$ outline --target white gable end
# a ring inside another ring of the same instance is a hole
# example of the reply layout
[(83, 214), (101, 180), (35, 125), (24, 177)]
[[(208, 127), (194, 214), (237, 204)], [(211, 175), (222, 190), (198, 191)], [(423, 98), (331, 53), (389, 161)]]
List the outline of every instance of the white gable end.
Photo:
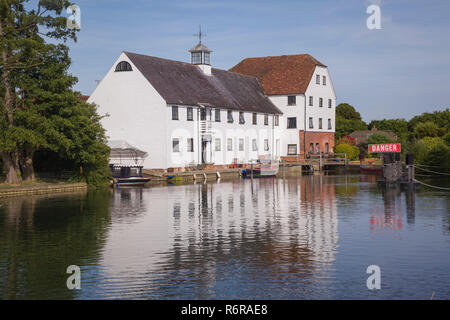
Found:
[[(102, 119), (102, 124), (105, 129), (108, 139), (113, 140), (124, 140), (149, 154), (149, 156), (144, 163), (144, 167), (163, 168), (166, 164), (165, 152), (167, 146), (159, 136), (165, 135), (166, 129), (165, 115), (167, 103), (126, 55), (122, 53), (92, 94), (88, 100), (89, 103), (95, 103), (98, 107), (98, 113), (102, 116), (108, 115)], [(132, 71), (124, 71), (116, 72), (116, 65), (124, 60), (132, 66)], [(157, 153), (151, 151), (159, 150)]]

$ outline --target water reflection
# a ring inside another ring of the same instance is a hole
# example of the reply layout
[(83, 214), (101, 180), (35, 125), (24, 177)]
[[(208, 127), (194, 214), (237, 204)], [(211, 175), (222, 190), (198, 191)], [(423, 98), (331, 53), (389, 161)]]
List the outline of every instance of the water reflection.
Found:
[(89, 264), (95, 264), (99, 256), (99, 252), (104, 244), (106, 230), (105, 225), (109, 224), (109, 192), (98, 192), (89, 194), (79, 193), (70, 195), (40, 196), (0, 199), (0, 298), (5, 299), (75, 299), (75, 292), (67, 290), (66, 283), (67, 275), (66, 270), (69, 265), (85, 266)]
[[(217, 298), (221, 293), (217, 291), (218, 282), (229, 286), (230, 276), (235, 276), (237, 270), (241, 281), (248, 282), (248, 288), (266, 279), (274, 283), (284, 284), (288, 281), (291, 285), (309, 282), (323, 271), (325, 265), (331, 264), (335, 259), (338, 237), (337, 211), (335, 201), (334, 184), (324, 183), (321, 176), (312, 176), (301, 179), (263, 179), (212, 184), (203, 184), (145, 190), (149, 194), (142, 198), (142, 189), (123, 189), (116, 195), (112, 208), (112, 221), (130, 215), (136, 224), (132, 231), (122, 225), (113, 229), (106, 248), (103, 262), (110, 273), (107, 278), (128, 282), (135, 290), (138, 285), (143, 297), (173, 298), (182, 293), (184, 297), (199, 298)], [(112, 282), (105, 286), (106, 292), (115, 287)], [(136, 290), (120, 293), (135, 296)], [(146, 279), (145, 283), (140, 282), (141, 276)], [(124, 214), (123, 207), (128, 208)], [(145, 211), (146, 215), (138, 216)]]
[[(149, 188), (123, 188), (115, 191), (42, 197), (0, 199), (0, 295), (1, 299), (32, 298), (86, 299), (90, 298), (167, 299), (293, 299), (372, 298), (374, 293), (365, 289), (366, 269), (369, 264), (379, 263), (385, 271), (383, 281), (390, 284), (375, 297), (420, 298), (421, 289), (436, 291), (436, 297), (448, 297), (450, 283), (445, 280), (450, 264), (448, 256), (449, 216), (450, 198), (440, 193), (416, 193), (394, 189), (378, 189), (371, 176), (324, 176), (316, 175), (275, 179), (263, 179)], [(75, 292), (66, 289), (66, 267), (73, 264), (82, 267), (82, 290)], [(420, 280), (401, 282), (405, 274)]]

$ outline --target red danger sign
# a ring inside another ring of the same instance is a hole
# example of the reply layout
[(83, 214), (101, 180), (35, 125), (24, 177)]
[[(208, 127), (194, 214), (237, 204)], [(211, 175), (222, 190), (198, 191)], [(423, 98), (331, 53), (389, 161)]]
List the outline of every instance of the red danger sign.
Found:
[(374, 145), (370, 145), (368, 146), (369, 150), (369, 153), (390, 153), (401, 152), (401, 144), (378, 144)]

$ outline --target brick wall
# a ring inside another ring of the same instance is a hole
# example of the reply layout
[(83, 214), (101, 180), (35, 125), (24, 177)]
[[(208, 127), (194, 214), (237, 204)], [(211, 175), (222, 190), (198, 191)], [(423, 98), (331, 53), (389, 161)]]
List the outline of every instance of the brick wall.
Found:
[(306, 132), (306, 135), (304, 139), (304, 131), (300, 129), (299, 133), (300, 145), (300, 153), (303, 154), (305, 145), (305, 139), (306, 141), (306, 153), (308, 153), (310, 149), (310, 143), (314, 143), (314, 154), (316, 151), (316, 143), (319, 143), (320, 147), (320, 152), (325, 152), (326, 150), (325, 146), (327, 142), (329, 145), (329, 152), (332, 153), (334, 152), (335, 140), (335, 132)]

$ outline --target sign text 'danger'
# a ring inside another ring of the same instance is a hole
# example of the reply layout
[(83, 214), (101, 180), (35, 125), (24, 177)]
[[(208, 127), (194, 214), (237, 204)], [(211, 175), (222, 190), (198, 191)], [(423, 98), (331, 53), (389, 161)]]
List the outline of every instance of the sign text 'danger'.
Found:
[(392, 152), (401, 152), (401, 144), (377, 144), (375, 145), (369, 145), (369, 153), (380, 153), (387, 152), (385, 153)]

